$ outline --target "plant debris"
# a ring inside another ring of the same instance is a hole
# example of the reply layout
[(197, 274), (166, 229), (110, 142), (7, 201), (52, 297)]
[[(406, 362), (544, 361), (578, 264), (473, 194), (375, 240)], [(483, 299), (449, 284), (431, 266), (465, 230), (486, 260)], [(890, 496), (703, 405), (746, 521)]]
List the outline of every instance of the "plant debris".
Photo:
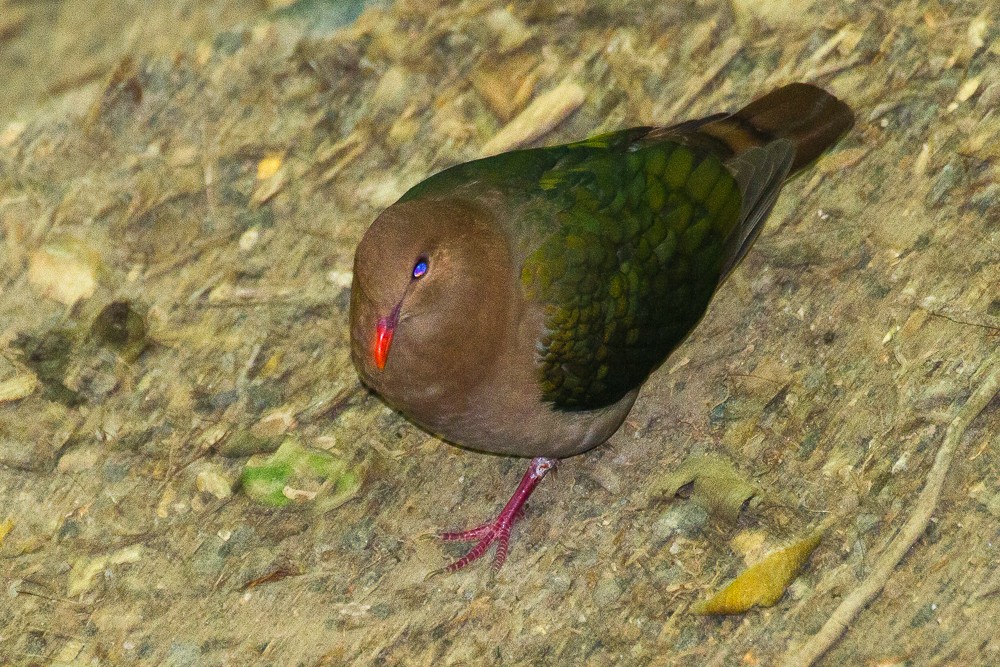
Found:
[(731, 523), (735, 523), (744, 510), (760, 501), (760, 491), (755, 485), (748, 481), (727, 461), (718, 457), (705, 455), (688, 457), (677, 469), (655, 484), (653, 488), (654, 495), (678, 496), (682, 494), (707, 509), (711, 514)]
[(485, 156), (492, 155), (523, 146), (543, 136), (553, 129), (581, 106), (586, 98), (586, 91), (580, 84), (567, 78), (552, 89), (538, 96), (517, 116), (506, 125), (488, 142), (484, 145), (481, 152)]
[(132, 545), (108, 554), (94, 557), (83, 557), (76, 560), (73, 564), (68, 576), (67, 596), (72, 598), (88, 591), (93, 587), (96, 575), (112, 566), (139, 562), (143, 555), (143, 547), (139, 545)]
[(308, 502), (321, 512), (332, 510), (346, 502), (356, 494), (361, 484), (361, 479), (357, 472), (349, 469), (347, 463), (324, 451), (305, 447), (294, 438), (290, 437), (285, 439), (275, 453), (267, 457), (256, 456), (249, 459), (240, 479), (241, 487), (248, 496), (258, 502), (277, 507), (282, 507), (292, 503)]
[(772, 606), (780, 600), (789, 584), (797, 577), (802, 567), (822, 540), (822, 531), (816, 531), (792, 545), (774, 552), (746, 569), (731, 582), (709, 599), (695, 604), (691, 607), (691, 612), (700, 615), (724, 615), (744, 613), (755, 606), (768, 607)]
[(29, 259), (28, 280), (42, 296), (70, 306), (93, 295), (98, 286), (98, 277), (102, 264), (99, 253), (81, 240), (69, 236), (65, 236), (49, 243), (31, 254)]

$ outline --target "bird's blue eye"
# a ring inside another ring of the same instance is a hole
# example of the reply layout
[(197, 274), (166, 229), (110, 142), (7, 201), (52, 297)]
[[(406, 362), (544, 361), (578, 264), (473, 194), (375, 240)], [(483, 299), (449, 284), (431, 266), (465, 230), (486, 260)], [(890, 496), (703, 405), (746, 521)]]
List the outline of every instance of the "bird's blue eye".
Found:
[(412, 278), (415, 279), (421, 278), (422, 276), (426, 274), (429, 269), (429, 265), (427, 259), (419, 259), (413, 268), (412, 273)]

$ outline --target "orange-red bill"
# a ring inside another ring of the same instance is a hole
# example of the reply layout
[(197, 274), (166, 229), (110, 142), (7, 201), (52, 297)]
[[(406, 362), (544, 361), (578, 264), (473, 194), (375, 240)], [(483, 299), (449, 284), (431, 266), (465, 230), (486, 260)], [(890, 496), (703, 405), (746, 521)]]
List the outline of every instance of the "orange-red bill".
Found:
[(377, 325), (373, 349), (373, 352), (376, 365), (379, 370), (384, 369), (389, 351), (395, 327), (395, 322), (390, 322), (390, 318), (381, 318)]
[(400, 312), (402, 301), (395, 306), (387, 317), (380, 318), (376, 328), (376, 333), (373, 345), (373, 354), (376, 365), (379, 370), (384, 369), (395, 329), (399, 321)]

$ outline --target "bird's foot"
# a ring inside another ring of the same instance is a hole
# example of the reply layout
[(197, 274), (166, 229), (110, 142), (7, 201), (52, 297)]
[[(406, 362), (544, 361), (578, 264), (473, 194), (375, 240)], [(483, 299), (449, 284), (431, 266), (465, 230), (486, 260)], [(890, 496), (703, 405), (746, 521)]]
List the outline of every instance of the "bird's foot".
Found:
[(532, 459), (527, 470), (509, 501), (494, 520), (468, 530), (442, 533), (438, 537), (445, 541), (477, 541), (474, 547), (462, 557), (444, 568), (430, 574), (453, 572), (462, 568), (485, 555), (493, 544), (497, 545), (492, 567), (495, 574), (506, 561), (511, 530), (514, 524), (524, 516), (526, 501), (536, 486), (548, 472), (555, 468), (558, 460), (542, 457), (537, 457)]

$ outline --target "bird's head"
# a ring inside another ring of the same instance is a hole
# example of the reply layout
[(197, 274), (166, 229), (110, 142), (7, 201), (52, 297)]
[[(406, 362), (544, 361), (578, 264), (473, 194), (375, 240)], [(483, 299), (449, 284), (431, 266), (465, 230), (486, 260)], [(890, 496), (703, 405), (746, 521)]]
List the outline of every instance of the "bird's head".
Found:
[(492, 212), (477, 204), (458, 199), (415, 199), (395, 204), (382, 213), (367, 230), (355, 254), (350, 316), (353, 360), (363, 381), (396, 407), (421, 419), (421, 405), (449, 402), (478, 381), (494, 359), (505, 334), (515, 278), (504, 237), (494, 224)]

